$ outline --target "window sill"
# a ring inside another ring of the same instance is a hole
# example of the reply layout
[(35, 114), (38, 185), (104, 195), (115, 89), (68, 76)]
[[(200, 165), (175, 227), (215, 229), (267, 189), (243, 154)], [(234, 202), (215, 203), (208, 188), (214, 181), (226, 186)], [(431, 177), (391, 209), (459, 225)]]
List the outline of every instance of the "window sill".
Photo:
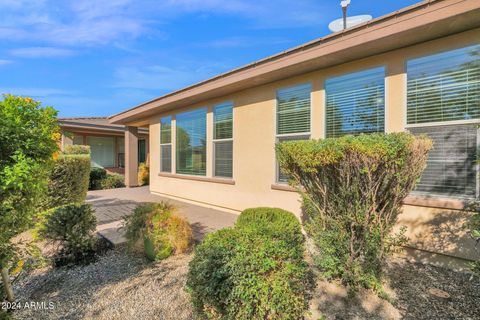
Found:
[(163, 177), (179, 179), (194, 181), (208, 182), (213, 183), (232, 185), (235, 185), (235, 181), (230, 179), (216, 178), (211, 178), (198, 176), (184, 175), (175, 174), (169, 173), (159, 173), (158, 176)]
[(272, 190), (286, 191), (291, 192), (296, 192), (298, 191), (294, 188), (286, 184), (282, 184), (276, 183), (277, 184), (272, 184), (271, 187)]
[(427, 207), (434, 208), (446, 209), (457, 210), (462, 210), (468, 202), (467, 200), (449, 198), (433, 197), (423, 196), (409, 195), (404, 199), (403, 204), (406, 205)]

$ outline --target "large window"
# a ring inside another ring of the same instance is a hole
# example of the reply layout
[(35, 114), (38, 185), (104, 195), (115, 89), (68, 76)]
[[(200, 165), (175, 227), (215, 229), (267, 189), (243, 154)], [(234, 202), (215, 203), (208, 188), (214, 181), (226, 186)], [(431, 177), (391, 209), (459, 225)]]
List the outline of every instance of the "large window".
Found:
[(214, 161), (214, 176), (218, 177), (231, 178), (233, 177), (233, 105), (230, 103), (225, 103), (214, 107), (213, 113), (214, 119), (213, 129)]
[(480, 116), (480, 45), (476, 45), (407, 61), (407, 127), (413, 134), (426, 134), (434, 141), (434, 147), (429, 155), (427, 166), (414, 193), (420, 194), (467, 198), (478, 197), (476, 161), (477, 157)]
[[(305, 140), (310, 138), (311, 106), (311, 84), (305, 84), (297, 86), (283, 89), (277, 91), (276, 129), (277, 139), (277, 144), (286, 141)], [(282, 173), (277, 163), (277, 174), (276, 181), (282, 183), (286, 183), (289, 177)]]
[(176, 172), (180, 174), (195, 175), (206, 176), (206, 121), (207, 109), (203, 108), (188, 112), (179, 114), (176, 117)]
[(385, 71), (383, 67), (380, 67), (327, 79), (325, 83), (326, 99), (326, 138), (338, 137), (350, 134), (372, 133), (377, 132), (384, 132), (385, 113), (384, 98), (385, 93), (384, 86)]
[(161, 118), (160, 123), (160, 172), (166, 172), (170, 173), (172, 165), (172, 155), (171, 132), (171, 123), (172, 117), (169, 116)]
[(114, 137), (99, 137), (87, 136), (87, 145), (89, 145), (91, 150), (91, 161), (93, 166), (98, 167), (115, 167), (115, 146)]

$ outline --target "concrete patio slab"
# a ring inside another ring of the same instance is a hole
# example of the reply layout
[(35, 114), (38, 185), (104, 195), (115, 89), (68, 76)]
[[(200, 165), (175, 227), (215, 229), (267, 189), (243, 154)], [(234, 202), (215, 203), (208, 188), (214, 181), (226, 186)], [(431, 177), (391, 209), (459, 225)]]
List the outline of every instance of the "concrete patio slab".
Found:
[(122, 227), (123, 218), (131, 214), (136, 207), (141, 204), (151, 202), (157, 203), (163, 201), (170, 202), (178, 208), (180, 214), (184, 216), (191, 224), (195, 240), (200, 241), (208, 233), (227, 227), (233, 226), (238, 216), (237, 214), (200, 206), (151, 194), (148, 186), (144, 187), (111, 189), (107, 190), (89, 191), (87, 197), (87, 203), (90, 203), (95, 209), (97, 220), (97, 232), (112, 243), (117, 246), (121, 245), (125, 243)]

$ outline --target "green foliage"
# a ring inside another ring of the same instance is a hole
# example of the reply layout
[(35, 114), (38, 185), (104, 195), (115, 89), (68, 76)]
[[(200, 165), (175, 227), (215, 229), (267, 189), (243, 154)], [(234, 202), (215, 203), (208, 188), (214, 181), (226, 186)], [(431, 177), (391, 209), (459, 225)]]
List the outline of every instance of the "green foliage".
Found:
[(54, 165), (50, 173), (48, 184), (48, 188), (41, 207), (45, 210), (73, 203), (83, 203), (86, 198), (88, 190), (90, 167), (90, 156), (87, 154), (74, 154), (70, 155), (66, 154), (61, 154), (55, 161)]
[(94, 255), (95, 238), (94, 234), (96, 227), (96, 219), (93, 208), (88, 204), (72, 204), (52, 209), (43, 213), (36, 227), (35, 231), (39, 239), (46, 240), (56, 246), (61, 248), (58, 259), (61, 263), (82, 263), (89, 262)]
[(92, 167), (90, 172), (89, 183), (89, 190), (101, 190), (102, 188), (102, 181), (106, 180), (107, 173), (105, 169), (103, 168), (96, 167)]
[(138, 206), (134, 211), (132, 215), (125, 217), (125, 234), (129, 248), (132, 249), (140, 245), (150, 260), (161, 260), (166, 258), (173, 254), (178, 254), (183, 253), (189, 250), (193, 241), (192, 229), (186, 219), (178, 215), (175, 208), (171, 204), (164, 202), (156, 204), (147, 204)]
[(106, 178), (105, 179), (101, 181), (101, 188), (104, 189), (109, 189), (120, 188), (125, 187), (125, 177), (122, 175), (114, 173), (110, 174), (107, 174)]
[(30, 224), (37, 205), (37, 201), (46, 187), (47, 181), (46, 177), (53, 158), (53, 154), (58, 150), (57, 142), (60, 138), (60, 130), (57, 124), (56, 111), (50, 107), (43, 108), (40, 103), (29, 98), (8, 95), (4, 95), (4, 99), (0, 103), (0, 267), (5, 267), (15, 254), (16, 246), (11, 242), (12, 238), (25, 230)]
[(352, 290), (361, 286), (381, 290), (382, 263), (387, 255), (405, 243), (404, 230), (394, 235), (392, 230), (402, 209), (402, 201), (411, 192), (425, 167), (427, 157), (432, 143), (427, 137), (415, 137), (407, 133), (394, 133), (392, 134), (375, 134), (307, 141), (287, 142), (277, 145), (278, 160), (283, 171), (291, 177), (290, 183), (299, 190), (303, 198), (305, 227), (307, 232), (313, 239), (319, 251), (316, 261), (327, 278), (341, 278)]
[(65, 145), (64, 148), (63, 153), (72, 155), (73, 154), (90, 154), (90, 146), (80, 145)]
[[(312, 284), (307, 265), (303, 259), (304, 245), (300, 224), (293, 214), (277, 209), (259, 208), (246, 210), (239, 218), (239, 223), (233, 228), (224, 229), (208, 235), (204, 241), (196, 248), (194, 257), (189, 266), (187, 288), (191, 295), (193, 305), (201, 317), (219, 319), (302, 319), (308, 309), (309, 293)], [(281, 217), (290, 222), (282, 223)], [(283, 226), (285, 235), (280, 235)], [(275, 226), (269, 227), (269, 221)]]
[(277, 208), (271, 208), (261, 207), (259, 208), (252, 208), (244, 210), (237, 220), (235, 226), (240, 229), (249, 229), (253, 228), (260, 233), (265, 233), (275, 238), (282, 239), (295, 245), (300, 245), (305, 241), (301, 230), (301, 226), (297, 217), (294, 216), (291, 212)]
[(145, 163), (140, 163), (138, 171), (138, 184), (141, 186), (148, 185), (149, 183), (149, 166)]

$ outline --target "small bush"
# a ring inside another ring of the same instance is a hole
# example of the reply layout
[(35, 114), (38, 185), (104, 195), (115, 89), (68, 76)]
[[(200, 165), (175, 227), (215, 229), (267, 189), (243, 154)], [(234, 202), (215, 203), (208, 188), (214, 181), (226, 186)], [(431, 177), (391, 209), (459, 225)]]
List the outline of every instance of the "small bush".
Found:
[(142, 163), (139, 165), (138, 174), (138, 184), (141, 186), (148, 185), (149, 183), (149, 167), (146, 163)]
[(90, 146), (80, 145), (66, 145), (65, 144), (63, 153), (66, 154), (72, 155), (73, 154), (90, 154)]
[(86, 198), (89, 183), (90, 161), (89, 155), (65, 155), (61, 154), (55, 161), (54, 166), (49, 175), (48, 188), (41, 207), (44, 210), (72, 203), (83, 203)]
[(270, 208), (262, 207), (260, 208), (253, 208), (244, 210), (237, 220), (235, 226), (242, 229), (254, 229), (260, 232), (269, 234), (270, 236), (290, 242), (294, 245), (303, 245), (304, 239), (299, 221), (291, 212), (277, 208)]
[(402, 232), (392, 235), (392, 230), (402, 209), (403, 200), (411, 192), (425, 167), (428, 153), (432, 145), (432, 141), (425, 137), (418, 137), (405, 133), (350, 136), (334, 139), (288, 142), (277, 145), (277, 152), (280, 165), (283, 171), (291, 177), (291, 184), (298, 188), (303, 198), (306, 231), (313, 239), (319, 251), (316, 261), (326, 277), (339, 277), (352, 289), (362, 286), (381, 290), (382, 265), (386, 256), (406, 241)]
[(175, 208), (171, 205), (164, 202), (156, 204), (148, 204), (139, 206), (134, 210), (133, 214), (125, 218), (125, 234), (129, 248), (132, 249), (138, 246), (142, 247), (148, 258), (152, 260), (161, 260), (166, 258), (173, 254), (178, 254), (187, 252), (191, 246), (193, 239), (192, 230), (186, 219), (178, 215)]
[[(470, 213), (473, 212), (473, 214), (469, 220), (466, 224), (466, 228), (474, 242), (475, 247), (480, 251), (480, 201), (473, 201), (467, 205), (463, 210)], [(472, 262), (470, 266), (472, 271), (478, 276), (480, 277), (480, 260)]]
[[(293, 214), (279, 209), (260, 208), (245, 211), (239, 218), (239, 223), (233, 228), (224, 229), (208, 235), (204, 241), (196, 248), (194, 257), (189, 266), (187, 285), (194, 306), (199, 315), (206, 318), (225, 319), (302, 319), (308, 309), (309, 291), (311, 284), (308, 268), (303, 259), (304, 249), (303, 239), (298, 243), (299, 235), (291, 230), (300, 231), (300, 224)], [(283, 224), (277, 219), (281, 216), (291, 222)], [(268, 229), (268, 221), (277, 226)], [(283, 225), (285, 236), (279, 237)]]
[(101, 181), (101, 189), (112, 189), (125, 187), (125, 182), (124, 184), (125, 179), (123, 175), (112, 173), (114, 174), (107, 174), (106, 178)]
[(107, 173), (105, 169), (97, 167), (92, 167), (90, 172), (89, 181), (89, 190), (101, 190), (102, 188), (102, 181), (106, 179), (107, 175)]
[(87, 204), (72, 204), (45, 211), (36, 227), (36, 232), (38, 239), (46, 240), (61, 249), (56, 260), (61, 263), (82, 263), (90, 261), (94, 254), (96, 219), (91, 205)]

